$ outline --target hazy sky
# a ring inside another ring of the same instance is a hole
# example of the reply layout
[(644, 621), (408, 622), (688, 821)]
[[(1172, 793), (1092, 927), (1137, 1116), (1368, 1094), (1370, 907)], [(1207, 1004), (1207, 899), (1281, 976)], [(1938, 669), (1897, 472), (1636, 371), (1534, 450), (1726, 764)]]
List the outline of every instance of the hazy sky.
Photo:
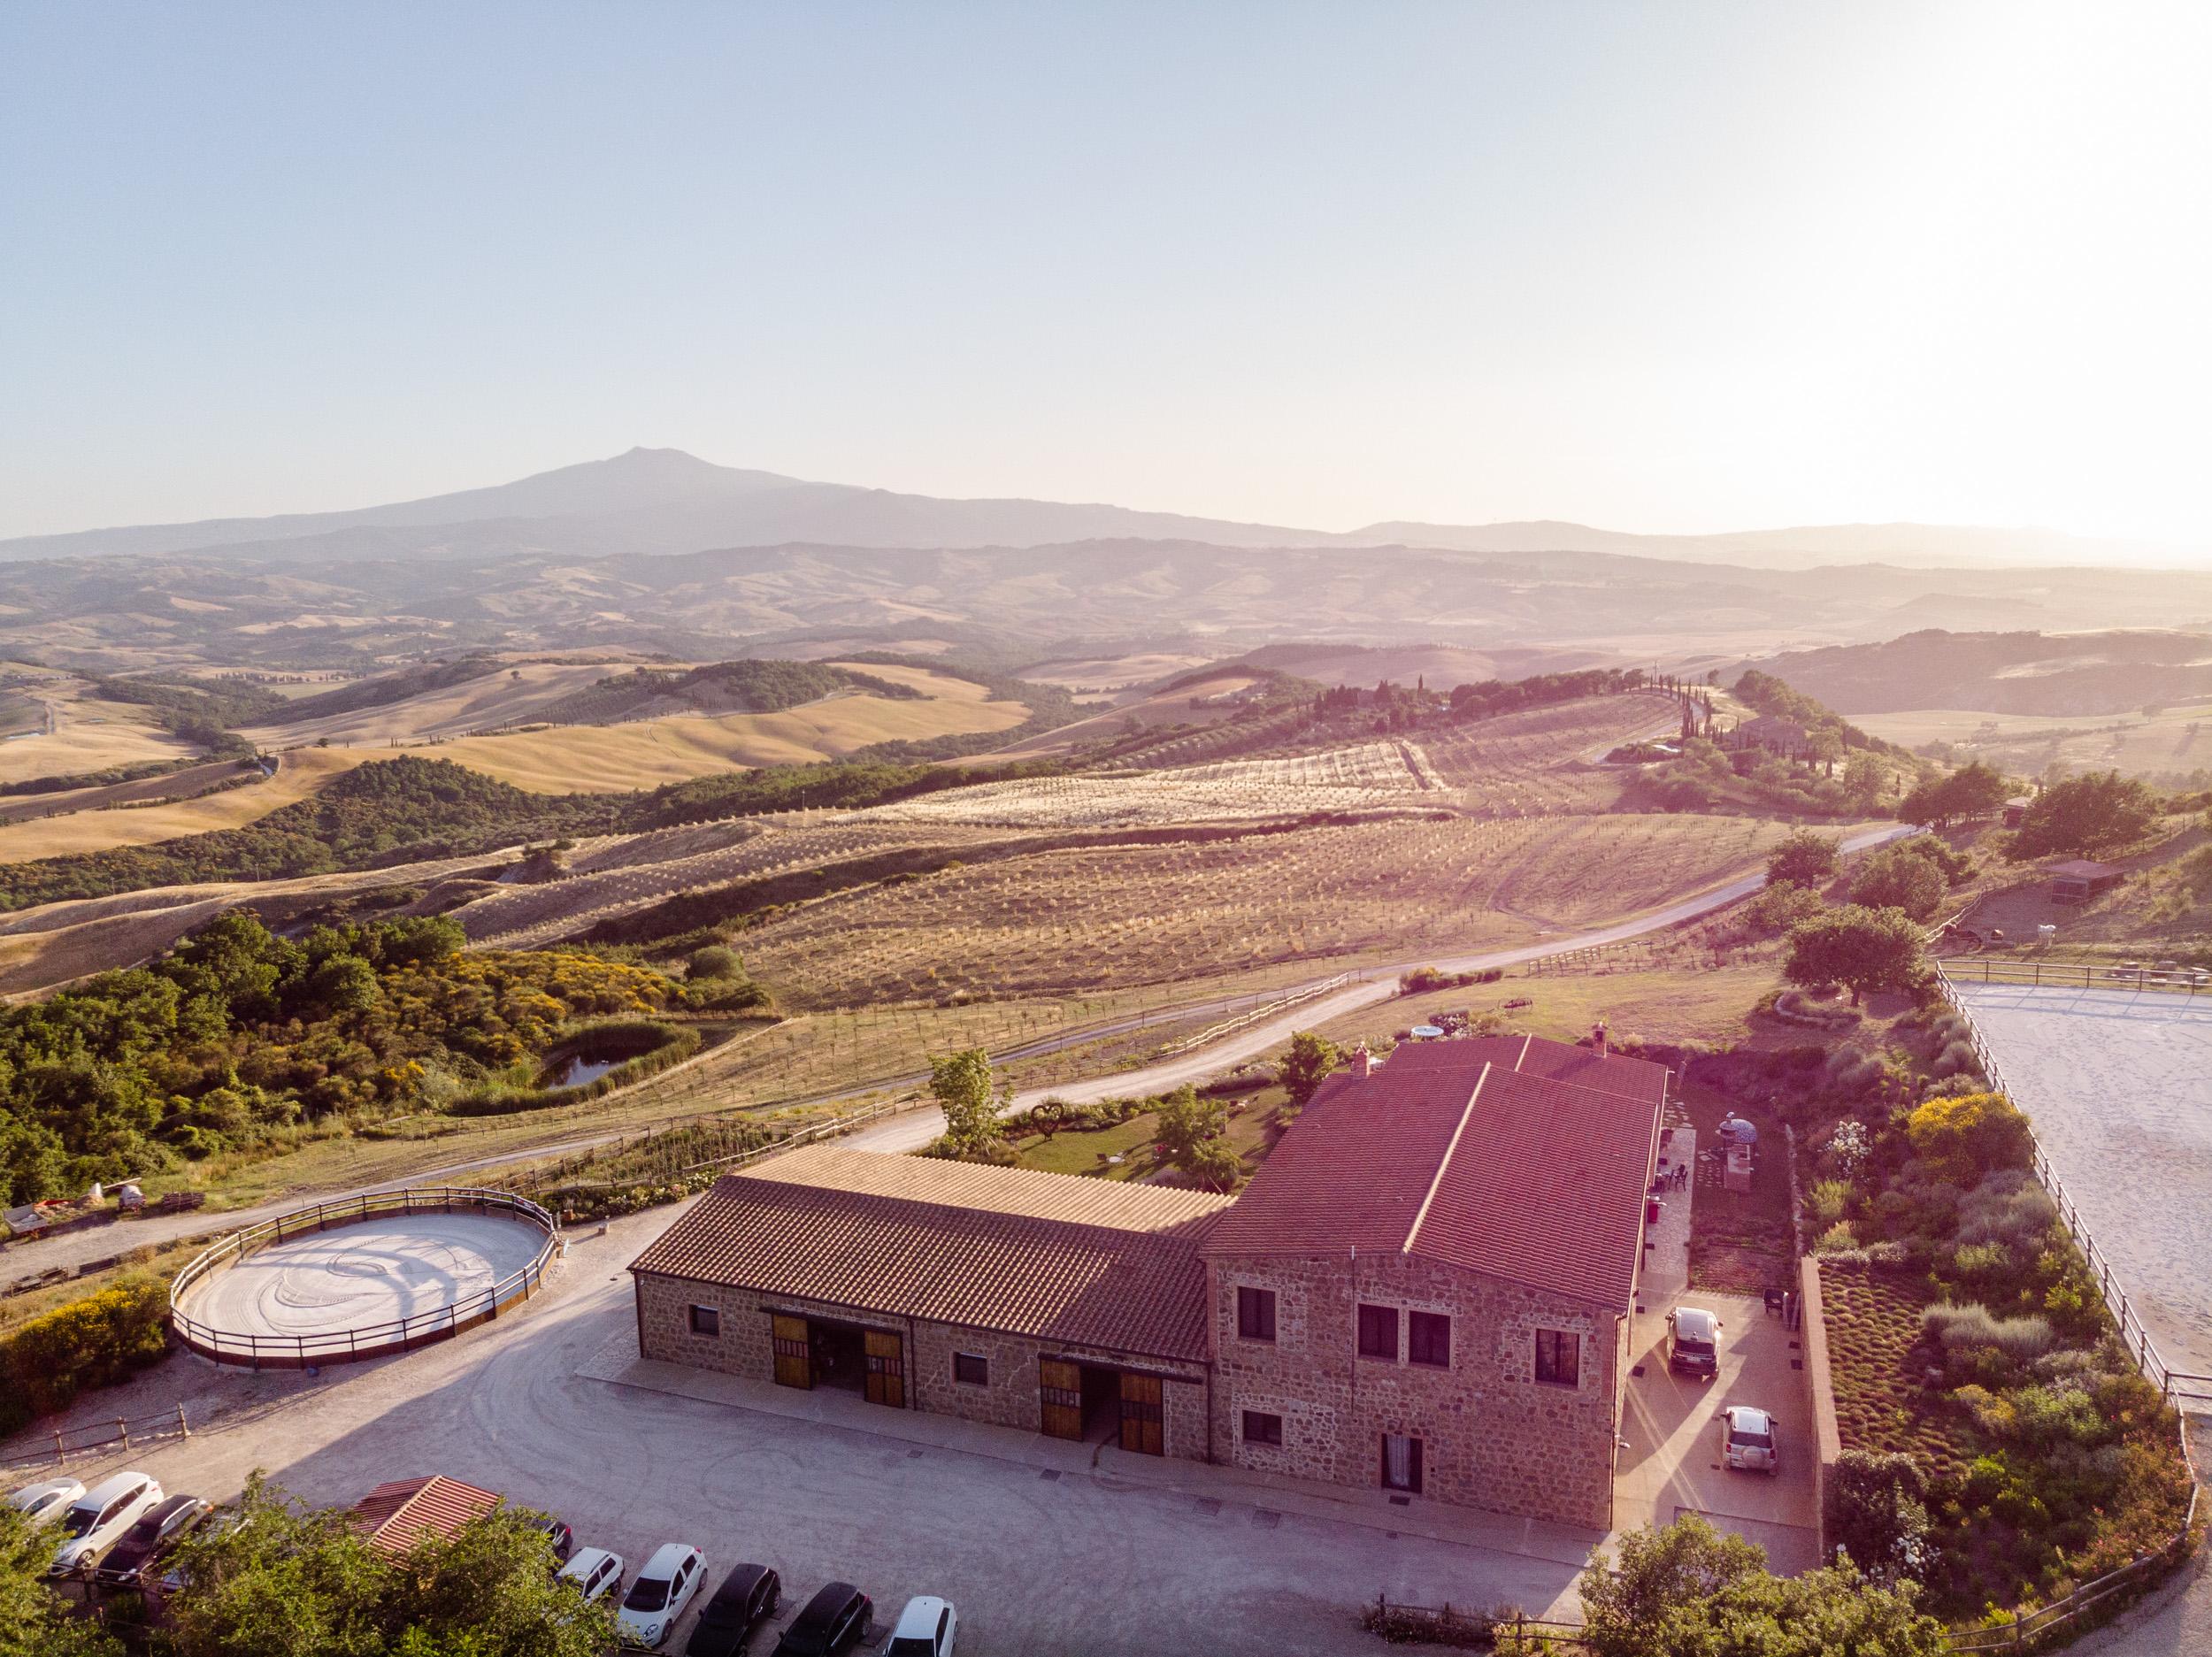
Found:
[(1547, 516), (1653, 531), (1900, 518), (2029, 525), (2212, 543), (2212, 4), (2032, 4), (1253, 5), (96, 5), (0, 6), (0, 533), (357, 505), (487, 483), (646, 443), (807, 477), (949, 495), (1036, 495), (1339, 529), (1387, 517), (1461, 522)]

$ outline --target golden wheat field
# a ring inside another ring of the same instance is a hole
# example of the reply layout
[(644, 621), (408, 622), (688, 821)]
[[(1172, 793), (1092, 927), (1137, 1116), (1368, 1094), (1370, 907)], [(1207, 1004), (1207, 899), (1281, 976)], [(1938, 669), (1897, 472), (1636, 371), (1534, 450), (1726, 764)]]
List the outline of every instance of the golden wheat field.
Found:
[(84, 682), (61, 674), (35, 674), (29, 683), (7, 689), (4, 724), (0, 733), (0, 784), (96, 771), (111, 767), (178, 760), (200, 751), (154, 725), (147, 709), (89, 698)]
[(1416, 818), (1168, 844), (1040, 852), (826, 897), (746, 932), (740, 940), (749, 969), (796, 1003), (814, 1006), (1084, 989), (1244, 971), (1282, 962), (1340, 956), (1397, 959), (1504, 946), (1542, 933), (1640, 913), (1755, 868), (1782, 828), (1744, 819), (1624, 815), (1520, 821)]
[(438, 744), (430, 752), (514, 786), (541, 794), (621, 792), (662, 786), (731, 770), (836, 758), (876, 743), (1009, 729), (1029, 717), (1021, 702), (981, 701), (982, 687), (971, 687), (979, 695), (907, 701), (858, 694), (834, 697), (776, 713), (669, 717), (603, 726), (561, 726), (509, 734), (473, 736)]
[(385, 756), (381, 751), (303, 748), (282, 755), (276, 777), (175, 803), (77, 811), (50, 817), (0, 825), (0, 863), (144, 845), (215, 830), (243, 826), (313, 794), (334, 777), (366, 761)]

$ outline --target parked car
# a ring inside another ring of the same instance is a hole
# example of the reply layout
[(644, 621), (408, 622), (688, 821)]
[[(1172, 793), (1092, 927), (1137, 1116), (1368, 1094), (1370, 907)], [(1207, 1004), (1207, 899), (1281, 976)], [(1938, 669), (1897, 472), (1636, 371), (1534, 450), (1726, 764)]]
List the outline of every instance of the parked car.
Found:
[[(226, 1506), (216, 1509), (204, 1520), (201, 1528), (210, 1540), (235, 1531), (249, 1522), (249, 1516), (239, 1506)], [(164, 1593), (174, 1593), (183, 1590), (187, 1582), (187, 1574), (181, 1565), (173, 1565), (158, 1580), (158, 1587)]]
[(180, 1495), (168, 1498), (136, 1522), (96, 1569), (94, 1580), (107, 1587), (140, 1587), (151, 1566), (213, 1512), (213, 1504), (197, 1496)]
[(10, 1505), (34, 1527), (58, 1520), (86, 1492), (81, 1481), (65, 1477), (48, 1480), (18, 1490), (10, 1499)]
[(557, 1574), (557, 1579), (574, 1584), (587, 1602), (619, 1591), (626, 1569), (623, 1558), (607, 1550), (589, 1546), (570, 1557)]
[(557, 1517), (544, 1515), (532, 1515), (534, 1523), (547, 1532), (557, 1561), (564, 1565), (571, 1559), (573, 1544), (572, 1530), (569, 1525)]
[(907, 1602), (895, 1625), (892, 1637), (883, 1649), (884, 1657), (952, 1657), (958, 1622), (954, 1607), (945, 1599), (932, 1596), (917, 1596)]
[(1732, 1405), (1721, 1411), (1720, 1438), (1724, 1467), (1736, 1469), (1761, 1471), (1772, 1475), (1778, 1471), (1778, 1438), (1773, 1419), (1764, 1411), (1750, 1406)]
[(774, 1650), (773, 1657), (838, 1657), (853, 1648), (864, 1637), (872, 1615), (872, 1601), (852, 1584), (834, 1581), (818, 1592), (785, 1630)]
[(55, 1553), (47, 1574), (59, 1577), (83, 1571), (98, 1562), (142, 1516), (163, 1502), (165, 1492), (157, 1483), (142, 1472), (128, 1471), (111, 1476), (75, 1500), (62, 1523), (65, 1539)]
[(706, 1565), (699, 1548), (679, 1542), (660, 1546), (645, 1563), (624, 1599), (617, 1619), (618, 1633), (626, 1645), (656, 1649), (667, 1636), (700, 1586)]
[(775, 1570), (761, 1564), (741, 1563), (732, 1568), (704, 1606), (685, 1648), (686, 1657), (732, 1657), (742, 1651), (756, 1628), (774, 1615), (780, 1603), (780, 1578)]
[(1721, 1321), (1711, 1311), (1683, 1306), (1668, 1314), (1668, 1362), (1671, 1369), (1711, 1378), (1717, 1375), (1717, 1354), (1722, 1328)]

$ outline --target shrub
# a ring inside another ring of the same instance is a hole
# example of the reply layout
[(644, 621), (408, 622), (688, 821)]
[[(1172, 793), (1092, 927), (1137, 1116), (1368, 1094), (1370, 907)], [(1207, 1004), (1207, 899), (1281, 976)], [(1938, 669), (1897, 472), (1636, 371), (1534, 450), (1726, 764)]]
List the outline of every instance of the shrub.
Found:
[(1993, 1347), (2024, 1366), (2046, 1354), (2056, 1342), (2049, 1321), (2037, 1315), (1998, 1318), (1981, 1304), (1939, 1302), (1924, 1308), (1924, 1323), (1947, 1352), (1975, 1346)]
[(1858, 1240), (1848, 1221), (1838, 1221), (1823, 1232), (1814, 1245), (1814, 1252), (1823, 1254), (1855, 1250), (1858, 1247)]
[(1963, 1185), (1998, 1170), (2028, 1168), (2032, 1156), (2032, 1138), (2026, 1118), (2001, 1094), (1984, 1093), (1930, 1100), (1912, 1111), (1907, 1124), (1908, 1139), (1914, 1155), (1955, 1184)]
[(35, 1417), (65, 1409), (84, 1391), (112, 1385), (162, 1360), (166, 1351), (167, 1287), (161, 1280), (146, 1277), (126, 1277), (107, 1289), (29, 1320), (0, 1339), (0, 1432), (12, 1431)]
[(1832, 1225), (1842, 1219), (1850, 1197), (1850, 1186), (1841, 1180), (1824, 1180), (1814, 1183), (1808, 1194), (1808, 1203), (1815, 1220), (1824, 1226)]
[(1899, 1576), (1920, 1577), (1929, 1563), (1926, 1479), (1910, 1454), (1847, 1448), (1837, 1458), (1824, 1488), (1828, 1533), (1847, 1553), (1853, 1562), (1878, 1580), (1893, 1580)]
[(741, 961), (736, 951), (725, 946), (714, 945), (698, 948), (692, 953), (687, 963), (687, 976), (691, 980), (725, 980), (739, 977), (741, 972)]

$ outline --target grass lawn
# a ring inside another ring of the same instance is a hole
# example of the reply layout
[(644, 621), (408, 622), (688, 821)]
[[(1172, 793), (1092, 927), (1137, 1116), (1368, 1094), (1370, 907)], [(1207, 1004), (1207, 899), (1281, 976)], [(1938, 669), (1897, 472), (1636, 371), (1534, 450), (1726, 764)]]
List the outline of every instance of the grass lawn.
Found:
[[(1062, 1129), (1048, 1140), (1041, 1136), (1026, 1136), (1014, 1141), (1023, 1167), (1120, 1180), (1149, 1181), (1161, 1171), (1150, 1151), (1156, 1116), (1148, 1111), (1113, 1126), (1092, 1130)], [(1264, 1160), (1279, 1136), (1278, 1112), (1287, 1099), (1279, 1088), (1267, 1088), (1245, 1101), (1233, 1101), (1223, 1138), (1243, 1160), (1248, 1173)], [(1125, 1159), (1117, 1164), (1107, 1160), (1116, 1155)]]
[[(1551, 974), (1534, 978), (1511, 975), (1498, 982), (1403, 997), (1323, 1024), (1320, 1032), (1348, 1047), (1363, 1038), (1379, 1046), (1397, 1032), (1449, 1011), (1499, 1012), (1511, 1028), (1560, 1040), (1578, 1040), (1603, 1016), (1616, 1041), (1632, 1036), (1667, 1041), (1694, 1039), (1721, 1043), (1742, 1038), (1747, 1011), (1776, 982), (1771, 967), (1743, 966), (1715, 970), (1656, 969), (1609, 973)], [(1531, 1004), (1509, 1009), (1505, 1003), (1521, 999)]]

